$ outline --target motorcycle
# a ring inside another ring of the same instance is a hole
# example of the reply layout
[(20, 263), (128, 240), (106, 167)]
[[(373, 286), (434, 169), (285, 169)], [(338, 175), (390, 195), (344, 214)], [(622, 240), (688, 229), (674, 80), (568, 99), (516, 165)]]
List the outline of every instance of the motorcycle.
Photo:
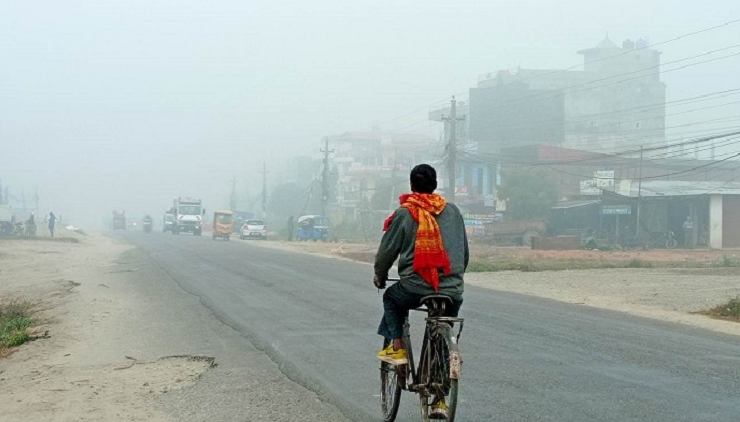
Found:
[(12, 235), (15, 236), (23, 236), (26, 234), (26, 230), (24, 222), (20, 221), (15, 223), (14, 224)]
[(672, 249), (677, 248), (678, 242), (673, 231), (669, 230), (665, 232), (657, 232), (651, 233), (650, 242), (650, 246), (656, 248), (663, 248)]

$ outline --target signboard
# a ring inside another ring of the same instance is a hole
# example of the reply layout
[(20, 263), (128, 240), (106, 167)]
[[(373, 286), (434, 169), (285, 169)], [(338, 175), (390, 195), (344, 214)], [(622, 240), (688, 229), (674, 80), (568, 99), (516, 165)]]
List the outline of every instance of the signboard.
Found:
[(613, 190), (615, 184), (614, 180), (615, 172), (612, 170), (604, 170), (600, 171), (594, 171), (594, 178), (595, 184), (597, 188), (602, 189)]
[(588, 179), (580, 181), (580, 194), (582, 195), (597, 196), (602, 194), (602, 190), (608, 190), (613, 191), (615, 188), (615, 172), (612, 170), (600, 170), (594, 172), (594, 175), (593, 179)]
[(632, 210), (631, 205), (601, 205), (601, 215), (630, 215)]
[(597, 196), (601, 194), (601, 190), (597, 187), (595, 181), (592, 179), (588, 179), (580, 181), (580, 194), (582, 195)]
[(467, 234), (470, 236), (483, 236), (485, 233), (485, 224), (500, 221), (502, 217), (495, 215), (487, 215), (465, 214), (464, 217), (464, 222)]

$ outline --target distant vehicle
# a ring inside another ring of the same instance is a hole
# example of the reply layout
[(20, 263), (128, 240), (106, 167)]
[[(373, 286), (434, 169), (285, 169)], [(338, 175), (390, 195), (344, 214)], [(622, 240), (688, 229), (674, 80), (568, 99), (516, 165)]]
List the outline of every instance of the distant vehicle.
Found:
[(531, 246), (533, 237), (543, 236), (547, 230), (547, 223), (543, 220), (503, 220), (485, 224), (485, 239), (498, 245), (509, 244)]
[(174, 213), (170, 210), (171, 211), (167, 211), (164, 215), (163, 226), (163, 232), (165, 233), (169, 231), (172, 232), (173, 230), (174, 222), (175, 216), (174, 218)]
[(252, 219), (255, 217), (253, 213), (248, 211), (234, 210), (233, 209), (235, 227), (240, 228), (241, 228), (246, 220)]
[(233, 212), (229, 211), (221, 210), (223, 211), (215, 211), (213, 221), (213, 228), (212, 235), (214, 241), (218, 236), (225, 240), (229, 240), (234, 228), (233, 217)]
[(267, 239), (267, 226), (263, 220), (255, 219), (250, 219), (245, 221), (241, 228), (240, 235), (240, 239), (253, 238), (259, 238), (265, 240)]
[(144, 232), (149, 233), (152, 231), (153, 224), (153, 220), (151, 216), (150, 215), (146, 215), (142, 220), (142, 227), (144, 231)]
[(112, 225), (113, 230), (127, 230), (127, 226), (125, 214), (125, 211), (121, 210), (113, 210), (113, 214)]
[(316, 241), (320, 240), (326, 242), (329, 236), (329, 220), (327, 217), (319, 215), (306, 215), (298, 218), (297, 225), (298, 223), (298, 228), (297, 237), (299, 241), (306, 241), (311, 240)]
[(199, 237), (202, 232), (202, 216), (205, 215), (205, 209), (202, 208), (202, 203), (200, 199), (184, 197), (179, 197), (174, 199), (172, 209), (175, 216), (172, 230), (173, 234), (178, 234), (182, 232), (190, 232)]

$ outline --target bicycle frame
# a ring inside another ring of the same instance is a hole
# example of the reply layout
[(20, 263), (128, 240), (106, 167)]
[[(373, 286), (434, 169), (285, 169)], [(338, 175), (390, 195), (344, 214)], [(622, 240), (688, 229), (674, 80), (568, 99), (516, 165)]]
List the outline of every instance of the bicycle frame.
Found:
[[(407, 317), (404, 324), (403, 333), (403, 339), (408, 355), (408, 364), (403, 366), (410, 368), (411, 384), (402, 385), (402, 388), (411, 392), (428, 394), (429, 386), (420, 382), (420, 368), (416, 367), (411, 340), (409, 318)], [(460, 323), (456, 337), (456, 341), (459, 341), (464, 325), (464, 318), (436, 316), (427, 316), (426, 319), (425, 331), (420, 356), (424, 356), (428, 351), (426, 350), (427, 344), (425, 340), (431, 338), (436, 332), (442, 324), (447, 324)], [(461, 367), (461, 360), (459, 356), (451, 356), (450, 374), (450, 378), (459, 380)], [(425, 308), (416, 308), (411, 310), (430, 313), (432, 310)], [(408, 378), (408, 374), (402, 374), (402, 378), (405, 382)]]

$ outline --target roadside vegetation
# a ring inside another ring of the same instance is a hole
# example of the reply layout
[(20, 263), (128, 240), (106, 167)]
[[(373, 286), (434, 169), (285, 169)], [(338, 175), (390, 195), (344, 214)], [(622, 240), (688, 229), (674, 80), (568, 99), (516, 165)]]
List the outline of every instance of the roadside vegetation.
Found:
[(700, 311), (695, 313), (709, 316), (714, 318), (738, 322), (740, 322), (740, 296), (731, 299), (726, 303), (714, 307), (704, 311)]
[(546, 271), (601, 269), (636, 268), (708, 268), (731, 267), (740, 267), (740, 261), (733, 259), (727, 259), (716, 261), (653, 261), (640, 258), (635, 258), (628, 260), (606, 259), (588, 259), (574, 258), (568, 259), (536, 258), (526, 257), (522, 258), (508, 257), (488, 257), (484, 258), (471, 258), (467, 272), (476, 272), (519, 271), (527, 272)]
[(0, 353), (11, 347), (16, 347), (32, 339), (27, 330), (33, 322), (32, 315), (32, 307), (29, 301), (21, 300), (12, 300), (4, 303), (0, 303)]

